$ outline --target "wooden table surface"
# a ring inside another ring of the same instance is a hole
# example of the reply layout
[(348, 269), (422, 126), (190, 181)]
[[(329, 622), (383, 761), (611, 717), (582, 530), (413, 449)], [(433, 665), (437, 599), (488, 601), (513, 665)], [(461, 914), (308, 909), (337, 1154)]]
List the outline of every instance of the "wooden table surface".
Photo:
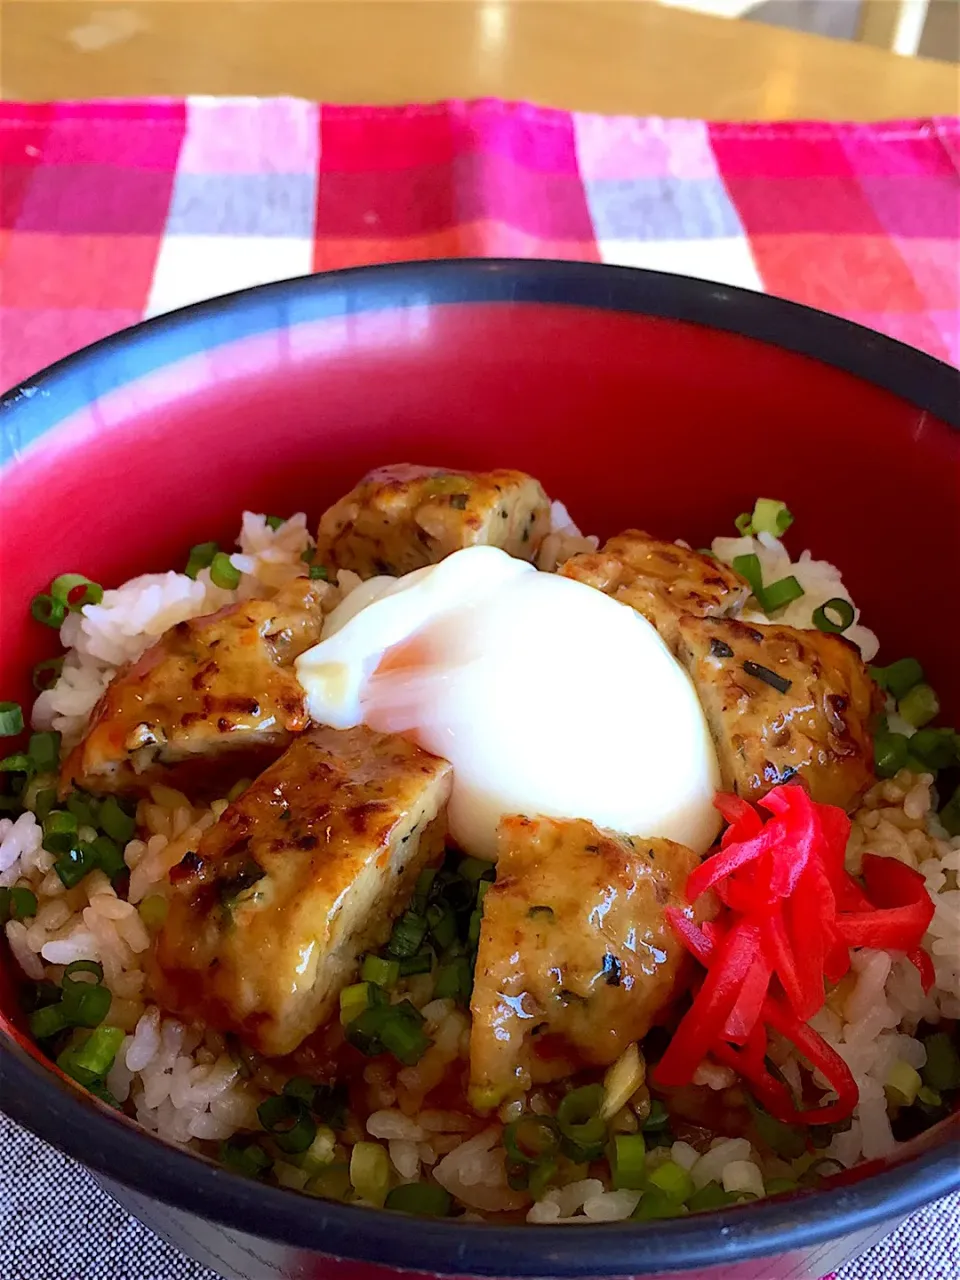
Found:
[(288, 94), (344, 103), (384, 103), (491, 95), (583, 110), (735, 119), (836, 118), (861, 119), (955, 113), (960, 95), (956, 65), (899, 57), (873, 48), (740, 21), (735, 22), (662, 7), (647, 0), (295, 0), (5, 0), (0, 7), (0, 96), (27, 99), (194, 93), (267, 95)]

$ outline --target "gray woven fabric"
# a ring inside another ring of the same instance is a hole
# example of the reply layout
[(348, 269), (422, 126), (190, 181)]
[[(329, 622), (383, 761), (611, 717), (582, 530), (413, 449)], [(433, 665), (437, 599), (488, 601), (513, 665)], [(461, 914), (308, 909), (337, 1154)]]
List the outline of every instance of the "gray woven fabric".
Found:
[[(127, 1214), (99, 1187), (87, 1172), (0, 1115), (0, 1276), (5, 1280), (219, 1280), (214, 1273), (184, 1257)], [(838, 1273), (838, 1280), (960, 1280), (960, 1196), (949, 1197), (921, 1211), (880, 1244)]]

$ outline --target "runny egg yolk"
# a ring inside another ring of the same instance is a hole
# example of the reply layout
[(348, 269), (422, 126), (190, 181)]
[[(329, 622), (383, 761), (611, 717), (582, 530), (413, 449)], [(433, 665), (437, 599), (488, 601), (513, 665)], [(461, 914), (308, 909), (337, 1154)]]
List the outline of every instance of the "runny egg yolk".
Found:
[(694, 687), (651, 625), (634, 610), (581, 583), (538, 570), (493, 548), (476, 546), (400, 579), (379, 579), (362, 585), (363, 608), (351, 607), (352, 595), (330, 616), (322, 641), (296, 661), (312, 720), (344, 728), (363, 723), (378, 731), (402, 733), (453, 764), (454, 783), (449, 812), (451, 835), (464, 850), (479, 857), (494, 858), (497, 823), (508, 813), (582, 818), (629, 835), (669, 838), (704, 853), (718, 832), (719, 820), (711, 801), (720, 781), (716, 755)]

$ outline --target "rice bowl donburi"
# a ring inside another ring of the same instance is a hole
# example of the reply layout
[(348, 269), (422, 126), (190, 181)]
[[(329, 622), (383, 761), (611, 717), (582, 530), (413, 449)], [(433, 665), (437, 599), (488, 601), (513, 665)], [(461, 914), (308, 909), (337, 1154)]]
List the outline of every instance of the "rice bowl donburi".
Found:
[(678, 1216), (811, 1185), (883, 1155), (949, 1113), (960, 1092), (960, 799), (950, 791), (960, 753), (916, 658), (876, 666), (877, 646), (833, 566), (787, 549), (797, 535), (785, 504), (762, 498), (706, 550), (631, 529), (597, 546), (532, 477), (513, 471), (466, 473), (403, 465), (373, 471), (319, 520), (244, 514), (237, 552), (195, 546), (183, 571), (148, 575), (108, 589), (66, 572), (31, 606), (38, 622), (58, 627), (65, 655), (35, 669), (36, 705), (0, 709), (4, 734), (34, 730), (5, 760), (0, 845), (0, 915), (22, 982), (28, 1028), (66, 1077), (163, 1137), (253, 1177), (306, 1193), (423, 1214), (550, 1222)]

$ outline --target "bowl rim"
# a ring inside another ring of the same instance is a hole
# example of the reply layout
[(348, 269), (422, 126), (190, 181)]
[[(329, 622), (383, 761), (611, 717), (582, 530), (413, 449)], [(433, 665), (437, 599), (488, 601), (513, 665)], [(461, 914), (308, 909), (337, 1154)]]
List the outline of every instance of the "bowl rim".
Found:
[[(691, 1217), (643, 1224), (609, 1223), (577, 1228), (431, 1221), (309, 1198), (244, 1179), (196, 1155), (168, 1145), (71, 1088), (4, 1036), (0, 1038), (0, 1103), (8, 1116), (112, 1182), (241, 1232), (340, 1258), (442, 1274), (553, 1276), (644, 1274), (693, 1269), (791, 1251), (886, 1223), (960, 1187), (960, 1168), (954, 1139), (855, 1183)], [(431, 305), (561, 305), (678, 320), (734, 333), (818, 360), (881, 387), (960, 430), (960, 370), (853, 322), (775, 297), (689, 277), (600, 264), (522, 259), (467, 259), (375, 265), (275, 282), (209, 300), (152, 318), (64, 358), (0, 396), (0, 428), (14, 455), (91, 400), (183, 358), (223, 344), (291, 325), (363, 312)]]

